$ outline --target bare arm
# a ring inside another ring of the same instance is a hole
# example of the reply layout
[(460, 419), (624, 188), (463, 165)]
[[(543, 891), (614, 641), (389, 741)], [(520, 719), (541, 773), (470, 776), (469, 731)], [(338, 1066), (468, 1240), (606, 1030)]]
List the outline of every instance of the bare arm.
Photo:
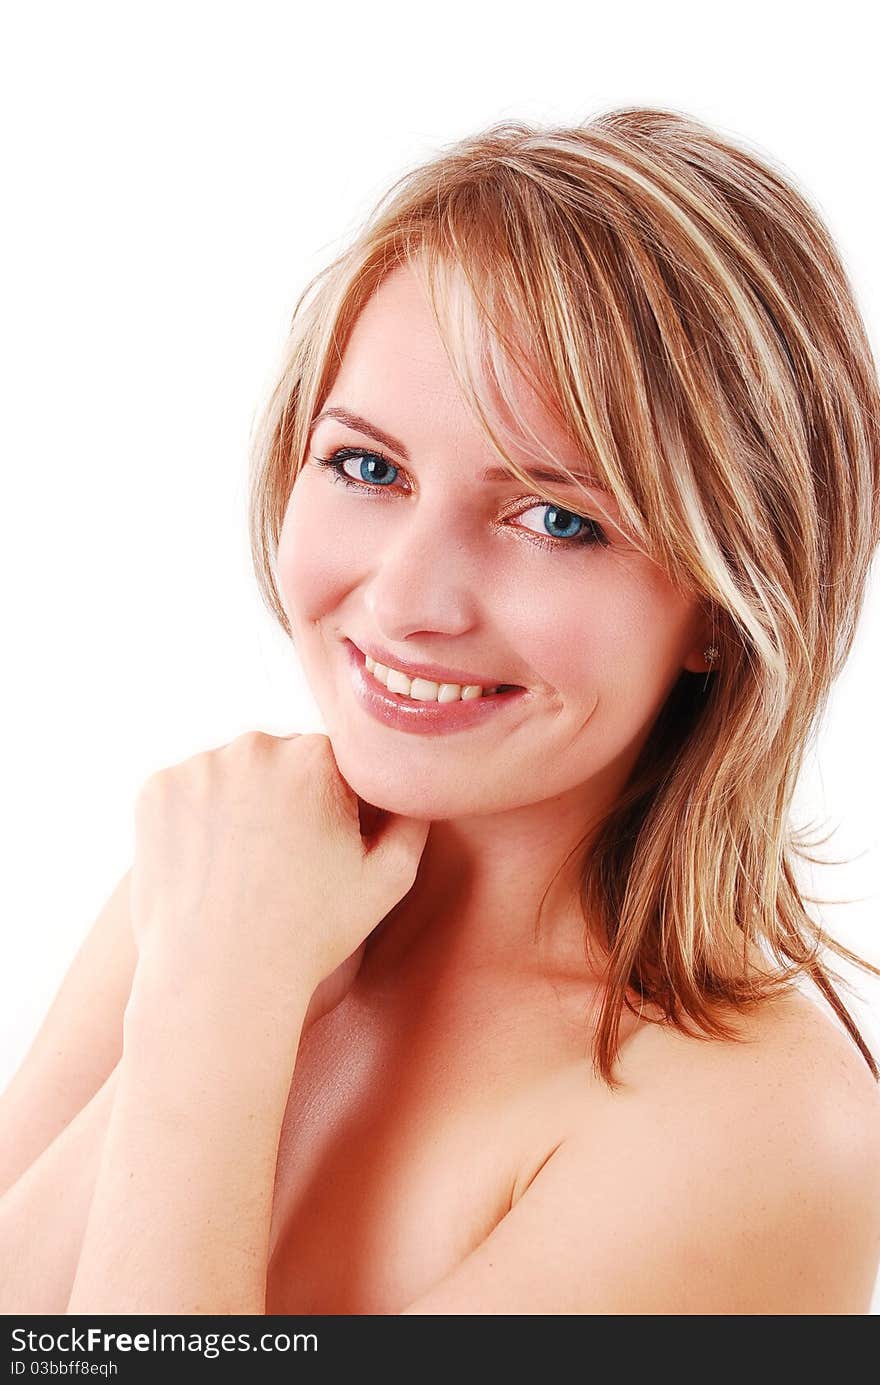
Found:
[(181, 978), (145, 959), (139, 963), (125, 1017), (123, 1058), (81, 1253), (66, 1312), (70, 1313), (264, 1314), (272, 1204), (278, 1144), (299, 1042), (313, 986), (291, 986), (282, 1002), (276, 992), (263, 994), (202, 985), (199, 978)]
[(81, 1247), (118, 1076), (118, 1067), (91, 1098), (0, 1200), (0, 1314), (63, 1314), (66, 1308)]
[[(123, 1018), (137, 961), (128, 908), (129, 870), (118, 883), (79, 950), (24, 1061), (0, 1101), (0, 1313), (65, 1313), (74, 1280), (117, 1085), (123, 1041)], [(303, 1024), (303, 1030), (338, 1002), (351, 983), (360, 961), (361, 948), (315, 990)]]
[(122, 1019), (135, 968), (136, 950), (130, 924), (128, 870), (120, 879), (80, 947), (25, 1058), (0, 1099), (0, 1196), (8, 1190), (98, 1092), (119, 1060), (122, 1050)]

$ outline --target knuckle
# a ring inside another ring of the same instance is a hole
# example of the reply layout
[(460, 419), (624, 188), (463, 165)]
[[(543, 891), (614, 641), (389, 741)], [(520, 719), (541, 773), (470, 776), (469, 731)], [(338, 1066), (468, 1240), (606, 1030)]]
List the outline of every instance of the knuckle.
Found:
[(297, 745), (302, 748), (304, 752), (313, 756), (317, 759), (328, 762), (333, 759), (331, 743), (329, 737), (322, 733), (308, 733), (297, 737)]
[(170, 769), (161, 769), (152, 773), (143, 781), (136, 796), (135, 807), (136, 817), (141, 818), (145, 814), (155, 810), (167, 801), (170, 785)]
[(264, 750), (273, 739), (265, 733), (258, 730), (248, 730), (233, 739), (227, 748), (246, 753), (251, 754)]
[(165, 792), (170, 774), (169, 769), (161, 769), (150, 774), (142, 783), (139, 793), (139, 797), (146, 799), (161, 797)]
[(357, 801), (356, 795), (342, 775), (335, 758), (330, 738), (323, 734), (315, 733), (300, 738), (306, 758), (306, 778), (310, 789), (324, 809), (334, 815), (338, 814), (341, 805), (345, 812), (350, 814)]
[(322, 779), (335, 784), (339, 784), (343, 782), (331, 744), (327, 737), (321, 737), (319, 743), (314, 746), (312, 753)]
[(297, 760), (304, 765), (306, 775), (310, 783), (329, 783), (337, 770), (328, 737), (317, 734), (310, 734), (300, 737), (295, 743)]

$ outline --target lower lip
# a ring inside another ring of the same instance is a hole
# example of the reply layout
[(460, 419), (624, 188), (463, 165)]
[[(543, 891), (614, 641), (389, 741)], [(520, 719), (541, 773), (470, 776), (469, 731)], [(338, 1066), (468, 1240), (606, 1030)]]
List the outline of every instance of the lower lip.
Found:
[(451, 703), (423, 702), (389, 691), (366, 668), (364, 654), (351, 641), (346, 640), (353, 690), (361, 706), (377, 720), (396, 729), (422, 735), (440, 735), (479, 726), (523, 698), (526, 690), (521, 688)]

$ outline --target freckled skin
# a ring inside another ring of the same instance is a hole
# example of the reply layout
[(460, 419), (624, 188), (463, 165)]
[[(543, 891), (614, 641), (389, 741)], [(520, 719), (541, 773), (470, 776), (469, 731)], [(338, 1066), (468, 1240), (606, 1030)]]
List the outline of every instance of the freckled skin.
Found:
[[(346, 406), (403, 441), (411, 457), (385, 495), (365, 495), (334, 481), (331, 470), (307, 463), (297, 478), (286, 509), (278, 555), (279, 586), (301, 662), (320, 709), (341, 771), (360, 797), (384, 810), (433, 820), (425, 857), (442, 876), (461, 870), (469, 882), (456, 901), (458, 926), (486, 945), (488, 927), (524, 944), (534, 907), (553, 871), (593, 815), (615, 796), (681, 669), (705, 670), (702, 651), (710, 636), (695, 600), (681, 593), (594, 508), (612, 546), (543, 548), (528, 536), (543, 530), (544, 513), (529, 496), (516, 479), (487, 483), (478, 473), (497, 461), (460, 396), (421, 286), (411, 270), (399, 268), (385, 280), (356, 323), (337, 377), (321, 407)], [(529, 689), (529, 696), (475, 730), (435, 738), (407, 734), (375, 722), (354, 702), (343, 637), (377, 644), (410, 660), (423, 659), (486, 672)], [(313, 430), (307, 460), (346, 447), (376, 448), (377, 443), (335, 420), (324, 420)], [(521, 414), (556, 454), (576, 463), (570, 443), (534, 395), (522, 391)], [(591, 515), (584, 493), (572, 491), (572, 512)], [(358, 478), (356, 461), (346, 471)]]

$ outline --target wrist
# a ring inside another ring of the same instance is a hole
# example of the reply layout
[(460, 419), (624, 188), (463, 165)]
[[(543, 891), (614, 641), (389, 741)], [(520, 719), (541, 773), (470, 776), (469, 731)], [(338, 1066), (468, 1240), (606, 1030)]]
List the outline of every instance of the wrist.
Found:
[(127, 1048), (161, 1040), (173, 1052), (176, 1044), (246, 1053), (268, 1048), (283, 1053), (292, 1047), (294, 1058), (313, 989), (306, 980), (288, 976), (282, 986), (277, 977), (257, 978), (242, 968), (235, 972), (220, 966), (204, 969), (188, 968), (179, 957), (148, 945), (140, 949), (124, 1020), (124, 1032)]

